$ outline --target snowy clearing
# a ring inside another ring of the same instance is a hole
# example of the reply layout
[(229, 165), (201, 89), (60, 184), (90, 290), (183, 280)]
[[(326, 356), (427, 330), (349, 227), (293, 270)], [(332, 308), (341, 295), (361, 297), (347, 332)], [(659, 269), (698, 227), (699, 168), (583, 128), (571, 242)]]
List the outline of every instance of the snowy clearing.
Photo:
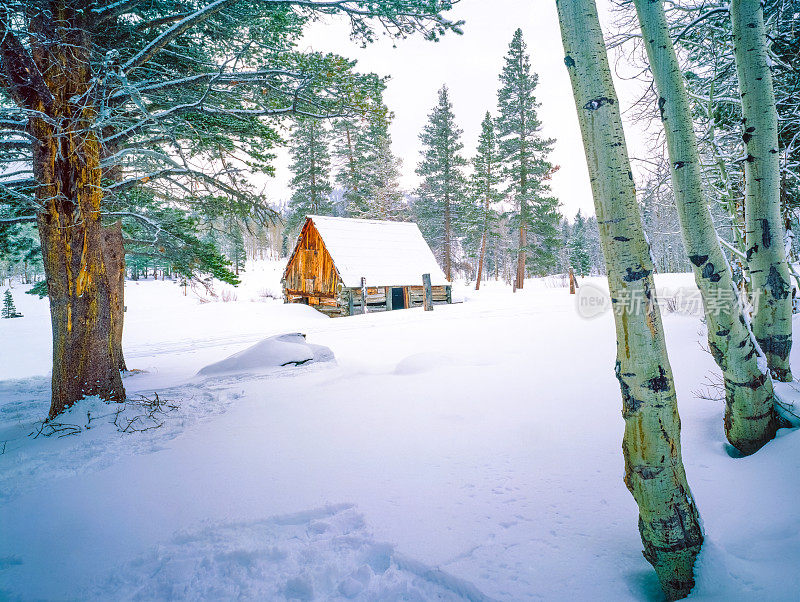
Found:
[[(83, 429), (77, 436), (33, 437), (49, 405), (50, 336), (47, 303), (14, 290), (17, 307), (26, 317), (0, 324), (0, 599), (180, 599), (531, 600), (540, 599), (659, 600), (663, 596), (653, 570), (641, 555), (636, 506), (623, 483), (621, 400), (614, 374), (614, 330), (610, 313), (589, 321), (579, 317), (568, 291), (553, 280), (531, 280), (520, 293), (490, 281), (478, 292), (461, 289), (465, 302), (427, 312), (415, 309), (332, 320), (302, 305), (287, 305), (264, 294), (275, 289), (281, 265), (266, 263), (250, 268), (233, 301), (203, 302), (171, 282), (127, 282), (125, 348), (129, 367), (139, 370), (124, 379), (129, 394), (171, 403), (154, 414), (158, 429), (123, 433), (99, 403), (88, 400), (59, 419)], [(697, 398), (715, 363), (701, 347), (704, 327), (697, 316), (664, 313), (683, 426), (683, 459), (707, 532), (692, 600), (794, 600), (800, 588), (800, 480), (800, 436), (787, 431), (751, 458), (731, 458), (722, 429), (722, 403)], [(198, 375), (198, 371), (275, 335), (298, 332), (333, 351), (335, 361), (282, 366), (249, 365), (245, 371)], [(691, 275), (657, 276), (659, 287), (691, 286)], [(128, 421), (140, 410), (127, 408)]]

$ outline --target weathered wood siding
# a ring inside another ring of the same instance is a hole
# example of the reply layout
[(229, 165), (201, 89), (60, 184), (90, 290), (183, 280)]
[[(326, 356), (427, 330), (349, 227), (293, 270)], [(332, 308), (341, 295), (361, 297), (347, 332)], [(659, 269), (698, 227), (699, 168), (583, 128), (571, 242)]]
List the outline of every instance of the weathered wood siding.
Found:
[[(288, 301), (293, 301), (300, 297), (310, 297), (309, 304), (318, 304), (323, 297), (335, 302), (338, 291), (339, 279), (334, 263), (323, 242), (318, 232), (311, 221), (307, 221), (301, 233), (295, 250), (287, 265), (284, 275), (284, 287)], [(311, 297), (316, 298), (313, 303)]]

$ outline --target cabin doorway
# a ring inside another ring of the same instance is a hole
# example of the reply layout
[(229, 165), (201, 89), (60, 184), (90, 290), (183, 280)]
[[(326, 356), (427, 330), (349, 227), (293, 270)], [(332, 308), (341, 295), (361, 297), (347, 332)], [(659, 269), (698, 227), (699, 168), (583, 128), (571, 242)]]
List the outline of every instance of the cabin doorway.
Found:
[(392, 310), (405, 309), (405, 301), (402, 287), (391, 288), (392, 302)]

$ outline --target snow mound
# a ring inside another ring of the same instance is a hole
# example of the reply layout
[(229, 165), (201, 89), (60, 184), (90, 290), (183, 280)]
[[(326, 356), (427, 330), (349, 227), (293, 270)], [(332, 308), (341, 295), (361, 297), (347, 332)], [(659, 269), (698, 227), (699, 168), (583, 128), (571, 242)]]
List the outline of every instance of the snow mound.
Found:
[(195, 532), (179, 532), (167, 543), (162, 544), (97, 581), (85, 597), (94, 600), (122, 599), (217, 600), (221, 599), (256, 600), (459, 600), (480, 601), (489, 600), (471, 583), (396, 554), (391, 545), (374, 541), (367, 529), (362, 516), (350, 504), (338, 504), (300, 513), (254, 521), (210, 526)]
[(460, 362), (450, 355), (437, 352), (424, 352), (408, 356), (400, 361), (395, 368), (394, 373), (400, 375), (406, 375), (419, 374), (435, 370), (444, 367), (458, 365)]
[(199, 370), (198, 375), (212, 375), (252, 370), (273, 368), (292, 365), (297, 366), (311, 362), (326, 362), (335, 360), (334, 354), (328, 347), (306, 343), (305, 334), (297, 333), (273, 336), (263, 340), (256, 344), (221, 361), (209, 365)]

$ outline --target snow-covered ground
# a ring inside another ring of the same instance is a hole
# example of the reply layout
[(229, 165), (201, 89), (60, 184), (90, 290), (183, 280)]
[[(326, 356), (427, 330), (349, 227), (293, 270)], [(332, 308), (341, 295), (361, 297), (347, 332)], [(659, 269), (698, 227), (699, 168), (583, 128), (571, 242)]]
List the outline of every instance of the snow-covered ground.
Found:
[[(567, 290), (554, 281), (529, 281), (522, 292), (489, 281), (479, 293), (463, 289), (464, 303), (331, 320), (309, 308), (275, 301), (280, 264), (249, 266), (242, 286), (212, 297), (165, 282), (127, 282), (125, 348), (129, 367), (139, 370), (124, 379), (130, 396), (158, 397), (178, 407), (139, 425), (162, 426), (143, 432), (119, 433), (101, 403), (85, 401), (60, 420), (84, 429), (74, 436), (35, 437), (49, 404), (50, 331), (46, 303), (14, 289), (15, 304), (25, 317), (0, 323), (0, 599), (114, 599), (601, 600), (660, 600), (660, 588), (640, 549), (636, 507), (622, 480), (620, 392), (613, 374), (614, 340), (612, 315), (581, 319)], [(713, 367), (698, 316), (665, 314), (670, 357), (678, 388), (686, 470), (705, 524), (707, 540), (698, 563), (694, 600), (796, 600), (800, 589), (800, 435), (788, 431), (752, 457), (735, 459), (727, 453), (722, 427), (723, 404), (696, 396)], [(337, 360), (201, 376), (198, 371), (275, 334), (305, 332), (309, 344), (329, 346)], [(659, 275), (659, 286), (691, 287), (691, 276)], [(134, 405), (123, 414), (132, 420), (141, 407)]]

